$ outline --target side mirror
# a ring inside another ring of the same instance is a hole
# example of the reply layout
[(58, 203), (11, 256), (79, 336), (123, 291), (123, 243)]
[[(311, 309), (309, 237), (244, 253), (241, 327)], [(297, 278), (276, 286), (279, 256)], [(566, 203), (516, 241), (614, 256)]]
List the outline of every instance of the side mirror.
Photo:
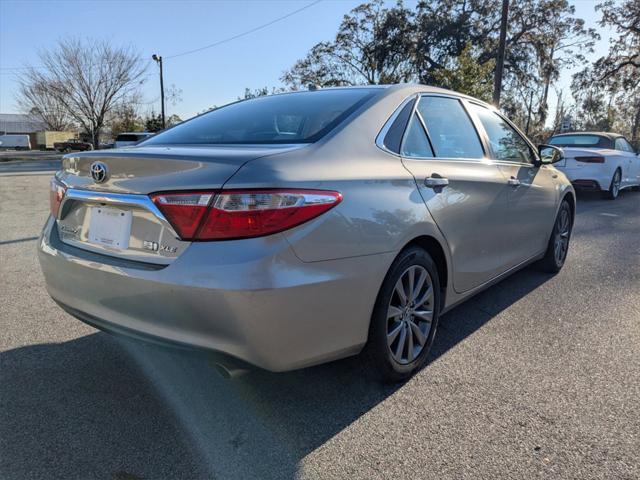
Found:
[(564, 154), (563, 150), (553, 145), (542, 144), (538, 146), (538, 152), (540, 159), (540, 164), (551, 164), (556, 163), (564, 159)]

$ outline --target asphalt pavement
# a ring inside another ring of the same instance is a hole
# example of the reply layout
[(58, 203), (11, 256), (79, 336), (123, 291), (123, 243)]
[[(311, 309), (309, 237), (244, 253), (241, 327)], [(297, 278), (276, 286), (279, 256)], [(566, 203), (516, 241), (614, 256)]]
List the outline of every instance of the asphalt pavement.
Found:
[(0, 479), (91, 478), (122, 480), (178, 478), (191, 479), (367, 479), (378, 478), (463, 479), (467, 478), (562, 479), (640, 479), (640, 192), (624, 192), (617, 201), (605, 201), (594, 195), (580, 195), (574, 233), (567, 264), (555, 277), (528, 267), (443, 316), (429, 364), (404, 386), (382, 386), (364, 379), (357, 358), (285, 374), (255, 372), (231, 381), (218, 377), (207, 355), (118, 339), (87, 326), (61, 311), (48, 297), (35, 255), (37, 237), (48, 213), (48, 178), (52, 172), (16, 166), (9, 173), (0, 168)]

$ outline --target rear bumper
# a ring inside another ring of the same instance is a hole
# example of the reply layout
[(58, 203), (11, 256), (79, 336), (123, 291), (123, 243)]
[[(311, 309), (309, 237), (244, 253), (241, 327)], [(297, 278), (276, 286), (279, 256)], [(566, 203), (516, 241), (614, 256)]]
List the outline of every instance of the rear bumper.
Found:
[(39, 242), (39, 259), (50, 295), (74, 316), (99, 328), (135, 337), (213, 350), (271, 371), (284, 371), (324, 362), (357, 353), (366, 342), (370, 317), (378, 290), (394, 255), (387, 254), (310, 263), (299, 261), (282, 235), (238, 241), (192, 243), (181, 256), (168, 266), (159, 266), (115, 259), (67, 246), (58, 239), (53, 220), (48, 219)]
[(614, 171), (609, 171), (608, 166), (598, 165), (590, 165), (586, 164), (585, 166), (572, 166), (556, 167), (566, 175), (576, 190), (607, 190), (611, 183)]
[(579, 179), (571, 181), (571, 182), (575, 189), (580, 190), (601, 190), (600, 184), (594, 180), (590, 180)]

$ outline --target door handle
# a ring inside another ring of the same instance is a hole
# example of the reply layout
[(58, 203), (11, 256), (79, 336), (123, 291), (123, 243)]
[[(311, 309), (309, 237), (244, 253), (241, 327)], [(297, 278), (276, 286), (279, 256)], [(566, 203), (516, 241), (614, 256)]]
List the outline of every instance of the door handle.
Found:
[(515, 187), (520, 186), (521, 184), (520, 180), (512, 176), (508, 181), (508, 184)]
[(437, 174), (433, 174), (431, 177), (427, 177), (424, 181), (424, 185), (429, 188), (437, 188), (446, 186), (450, 183), (449, 182), (447, 178), (441, 177)]

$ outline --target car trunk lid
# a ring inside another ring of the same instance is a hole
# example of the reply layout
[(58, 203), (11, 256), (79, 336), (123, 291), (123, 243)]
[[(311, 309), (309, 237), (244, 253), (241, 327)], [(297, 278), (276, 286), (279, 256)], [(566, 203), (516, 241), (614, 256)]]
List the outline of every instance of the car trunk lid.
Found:
[(57, 233), (64, 243), (98, 253), (148, 263), (169, 264), (187, 248), (190, 242), (182, 240), (148, 195), (155, 192), (217, 190), (245, 163), (252, 160), (301, 147), (301, 146), (277, 146), (207, 147), (143, 147), (69, 155), (64, 157), (61, 170), (55, 177), (67, 187), (57, 218)]
[(576, 157), (596, 157), (601, 156), (605, 157), (610, 150), (598, 148), (584, 148), (562, 147), (564, 154), (564, 159), (554, 165), (557, 167), (563, 167), (580, 168), (589, 164), (587, 163), (576, 161)]

